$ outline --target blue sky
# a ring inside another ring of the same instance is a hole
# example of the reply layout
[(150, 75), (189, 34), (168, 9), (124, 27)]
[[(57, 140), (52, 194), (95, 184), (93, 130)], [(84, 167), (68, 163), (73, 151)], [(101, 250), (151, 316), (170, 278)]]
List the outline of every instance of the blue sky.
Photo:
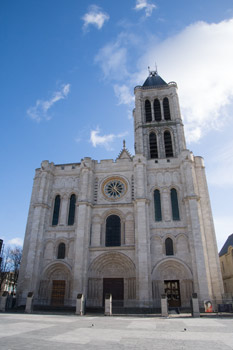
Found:
[(233, 134), (233, 0), (211, 0), (181, 1), (161, 0), (157, 1), (143, 0), (104, 0), (100, 1), (74, 0), (2, 0), (0, 4), (0, 33), (1, 101), (0, 105), (1, 125), (1, 194), (0, 198), (1, 226), (1, 237), (8, 243), (21, 243), (24, 235), (35, 168), (40, 167), (41, 161), (47, 159), (57, 164), (76, 162), (87, 156), (97, 159), (116, 159), (122, 147), (122, 142), (125, 138), (127, 148), (134, 154), (132, 109), (134, 105), (133, 92), (134, 86), (142, 84), (148, 75), (147, 67), (154, 69), (156, 61), (159, 73), (164, 81), (177, 81), (182, 115), (184, 120), (187, 143), (187, 148), (204, 157), (219, 249), (233, 230)]

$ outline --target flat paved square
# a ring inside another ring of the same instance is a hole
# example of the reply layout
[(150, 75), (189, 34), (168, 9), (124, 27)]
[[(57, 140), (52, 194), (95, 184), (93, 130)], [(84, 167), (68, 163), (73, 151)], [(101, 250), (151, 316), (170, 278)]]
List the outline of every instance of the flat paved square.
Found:
[(43, 349), (55, 350), (63, 349), (67, 349), (71, 350), (76, 349), (143, 349), (175, 349), (180, 350), (185, 349), (194, 350), (209, 349), (213, 350), (217, 349), (226, 350), (233, 349), (233, 317), (223, 318), (218, 318), (204, 317), (195, 319), (190, 317), (176, 317), (170, 316), (169, 318), (153, 317), (122, 317), (86, 316), (35, 314), (0, 314), (0, 350)]

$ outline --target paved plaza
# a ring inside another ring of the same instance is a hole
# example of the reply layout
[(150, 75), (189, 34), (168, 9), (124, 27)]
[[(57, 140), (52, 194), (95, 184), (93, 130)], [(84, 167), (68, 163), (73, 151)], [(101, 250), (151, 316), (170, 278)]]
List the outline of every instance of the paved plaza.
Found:
[(43, 349), (55, 350), (64, 349), (72, 350), (75, 349), (129, 349), (175, 349), (179, 350), (186, 349), (192, 350), (209, 349), (213, 350), (217, 349), (226, 350), (233, 349), (233, 317), (220, 318), (204, 317), (200, 318), (182, 317), (171, 316), (167, 318), (155, 317), (123, 317), (86, 316), (35, 314), (0, 314), (0, 350)]

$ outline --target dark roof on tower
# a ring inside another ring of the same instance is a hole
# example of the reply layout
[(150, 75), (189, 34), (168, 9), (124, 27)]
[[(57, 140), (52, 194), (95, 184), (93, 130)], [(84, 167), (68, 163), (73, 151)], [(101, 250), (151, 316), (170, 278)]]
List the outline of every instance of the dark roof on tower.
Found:
[(145, 81), (143, 85), (143, 87), (153, 87), (164, 86), (168, 86), (168, 84), (158, 75), (157, 71), (150, 71), (149, 69), (149, 74), (148, 78)]
[(226, 241), (221, 250), (219, 254), (219, 256), (221, 256), (227, 253), (229, 246), (232, 246), (233, 248), (233, 234), (231, 234)]

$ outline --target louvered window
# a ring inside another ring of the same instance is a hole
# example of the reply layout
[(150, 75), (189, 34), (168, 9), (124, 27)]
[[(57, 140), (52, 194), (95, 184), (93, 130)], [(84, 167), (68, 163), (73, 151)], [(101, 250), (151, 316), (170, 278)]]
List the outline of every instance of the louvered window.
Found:
[(169, 131), (165, 131), (164, 134), (164, 142), (165, 152), (166, 158), (173, 157), (173, 155), (172, 140), (171, 135)]
[(154, 102), (154, 113), (155, 121), (161, 121), (161, 110), (160, 101), (157, 99), (155, 99)]
[(54, 226), (58, 224), (59, 217), (60, 205), (60, 195), (57, 195), (55, 198), (54, 204), (54, 208), (53, 215), (52, 225), (54, 225)]
[(149, 138), (150, 154), (150, 158), (158, 158), (158, 153), (157, 142), (157, 138), (155, 133), (153, 131), (151, 134), (150, 132)]
[(170, 112), (169, 101), (167, 97), (166, 96), (163, 100), (163, 104), (164, 118), (166, 120), (171, 120)]
[(159, 190), (155, 190), (154, 193), (154, 203), (155, 217), (155, 221), (160, 221), (162, 220), (161, 205), (160, 192)]
[(76, 195), (74, 194), (72, 194), (70, 198), (69, 210), (68, 221), (68, 225), (72, 225), (74, 224), (75, 216), (75, 211), (76, 199)]
[(145, 108), (146, 122), (151, 122), (152, 120), (152, 115), (151, 106), (151, 102), (148, 100), (146, 100), (145, 103)]

